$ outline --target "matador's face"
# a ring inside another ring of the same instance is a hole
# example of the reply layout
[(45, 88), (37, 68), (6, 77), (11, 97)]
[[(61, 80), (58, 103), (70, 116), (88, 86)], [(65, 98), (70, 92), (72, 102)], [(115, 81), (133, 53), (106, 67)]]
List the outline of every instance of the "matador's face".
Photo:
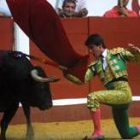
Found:
[(95, 45), (91, 45), (89, 51), (97, 60), (101, 55), (103, 51), (103, 49), (102, 45), (97, 46)]

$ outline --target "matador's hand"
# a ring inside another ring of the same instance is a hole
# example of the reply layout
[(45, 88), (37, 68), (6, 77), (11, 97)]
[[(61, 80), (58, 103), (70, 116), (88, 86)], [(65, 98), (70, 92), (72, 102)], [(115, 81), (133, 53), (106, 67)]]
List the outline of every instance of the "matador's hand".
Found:
[(131, 43), (129, 43), (128, 46), (129, 46), (128, 50), (132, 53), (134, 54), (139, 52), (140, 50), (140, 49), (133, 44)]

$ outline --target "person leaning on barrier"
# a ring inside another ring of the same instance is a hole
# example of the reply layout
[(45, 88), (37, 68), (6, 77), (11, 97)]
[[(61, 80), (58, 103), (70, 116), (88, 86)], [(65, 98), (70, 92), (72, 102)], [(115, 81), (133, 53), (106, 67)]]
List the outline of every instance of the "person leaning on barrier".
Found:
[(76, 5), (76, 4), (75, 0), (64, 0), (62, 7), (62, 9), (60, 9), (59, 8), (58, 13), (61, 18), (68, 18), (72, 17), (75, 11)]
[(4, 13), (0, 11), (0, 17), (4, 17), (6, 15)]
[(8, 15), (3, 12), (0, 11), (0, 18), (10, 18), (12, 17)]
[(89, 82), (91, 81), (93, 77), (98, 76), (100, 80), (106, 89), (105, 90), (97, 91), (92, 92), (88, 94), (87, 99), (87, 107), (89, 108), (94, 127), (94, 130), (91, 137), (87, 137), (86, 139), (88, 140), (97, 139), (103, 140), (104, 138), (101, 126), (101, 122), (100, 117), (101, 114), (100, 109), (100, 105), (102, 104), (106, 105), (111, 106), (113, 115), (113, 118), (119, 133), (123, 139), (130, 139), (140, 134), (140, 124), (136, 126), (132, 126), (130, 127), (129, 123), (128, 110), (130, 105), (132, 101), (132, 92), (129, 84), (128, 81), (127, 62), (140, 62), (140, 49), (132, 44), (128, 44), (129, 49), (125, 49), (121, 47), (119, 47), (111, 49), (107, 49), (106, 45), (101, 35), (97, 34), (91, 34), (87, 39), (85, 43), (85, 44), (89, 50), (89, 51), (95, 58), (95, 59), (89, 66), (86, 72), (85, 77), (85, 81), (83, 82), (79, 79), (73, 75), (69, 74), (67, 70), (63, 70), (64, 74), (65, 77), (70, 81), (77, 84), (81, 85)]
[(82, 8), (78, 11), (76, 11), (77, 4), (76, 0), (64, 0), (62, 5), (62, 9), (60, 8), (58, 8), (58, 15), (63, 18), (76, 17), (83, 17), (87, 15), (88, 13), (87, 9), (86, 8)]
[(12, 18), (12, 16), (8, 7), (6, 0), (0, 0), (0, 18)]
[(115, 6), (110, 10), (105, 12), (103, 16), (106, 17), (138, 17), (137, 13), (134, 11), (127, 8), (127, 3), (128, 5), (129, 0), (118, 0), (118, 2), (117, 6)]

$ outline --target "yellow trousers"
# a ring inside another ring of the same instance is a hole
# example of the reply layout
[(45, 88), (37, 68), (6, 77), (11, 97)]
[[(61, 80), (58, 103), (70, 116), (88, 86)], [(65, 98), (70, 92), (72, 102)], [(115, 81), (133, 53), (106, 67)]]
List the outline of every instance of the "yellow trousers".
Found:
[(87, 97), (87, 106), (90, 110), (95, 111), (96, 111), (97, 108), (99, 108), (100, 104), (106, 104), (111, 106), (125, 104), (130, 103), (132, 99), (132, 93), (129, 85), (128, 82), (123, 81), (120, 81), (112, 83), (113, 87), (113, 88), (107, 90), (103, 90), (90, 93)]

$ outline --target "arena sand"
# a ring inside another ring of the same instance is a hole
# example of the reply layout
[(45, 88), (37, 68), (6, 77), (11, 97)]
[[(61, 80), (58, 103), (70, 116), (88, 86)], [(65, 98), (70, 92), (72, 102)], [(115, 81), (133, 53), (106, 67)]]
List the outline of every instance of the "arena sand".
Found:
[[(87, 135), (89, 136), (92, 132), (92, 124), (91, 120), (83, 120), (85, 121), (67, 122), (62, 122), (44, 123), (33, 123), (34, 135), (34, 140), (81, 140)], [(26, 124), (22, 124), (18, 125), (10, 125), (7, 131), (7, 140), (26, 140)], [(112, 119), (104, 119), (106, 120), (102, 120), (102, 124), (104, 135), (106, 140), (121, 140), (120, 135), (119, 135)], [(140, 124), (140, 118), (130, 118), (130, 123), (131, 125), (135, 125)], [(140, 136), (138, 136), (133, 139), (137, 140), (140, 140)]]

